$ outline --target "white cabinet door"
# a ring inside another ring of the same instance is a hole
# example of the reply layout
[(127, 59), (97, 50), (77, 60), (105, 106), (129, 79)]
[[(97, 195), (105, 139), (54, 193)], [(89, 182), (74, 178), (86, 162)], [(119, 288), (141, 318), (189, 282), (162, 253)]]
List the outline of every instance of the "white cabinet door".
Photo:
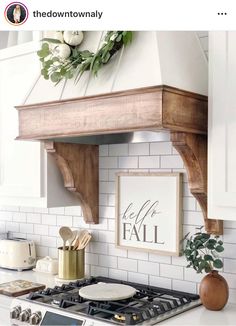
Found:
[[(18, 114), (14, 106), (22, 104), (27, 94), (34, 84), (40, 72), (40, 67), (36, 52), (39, 46), (36, 41), (13, 47), (0, 51), (0, 205), (24, 206), (39, 207), (51, 207), (73, 205), (79, 204), (75, 198), (64, 188), (62, 177), (55, 163), (51, 157), (48, 157), (40, 142), (36, 142), (16, 141), (15, 139), (18, 135)], [(48, 100), (48, 93), (51, 94), (50, 89), (45, 87), (38, 91), (37, 95), (41, 100), (35, 99), (36, 102)]]
[(209, 154), (208, 161), (208, 199), (209, 197), (208, 212), (209, 218), (223, 219), (228, 220), (236, 220), (236, 32), (209, 32), (209, 113), (208, 150)]

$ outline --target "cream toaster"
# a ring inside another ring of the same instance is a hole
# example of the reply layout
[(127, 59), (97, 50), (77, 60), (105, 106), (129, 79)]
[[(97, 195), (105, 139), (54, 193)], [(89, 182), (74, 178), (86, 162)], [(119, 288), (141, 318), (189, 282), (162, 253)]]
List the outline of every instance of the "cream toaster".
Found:
[(30, 269), (35, 267), (36, 261), (36, 253), (35, 246), (34, 242), (29, 240), (17, 238), (8, 239), (0, 240), (0, 268), (6, 268), (21, 271), (26, 269)]

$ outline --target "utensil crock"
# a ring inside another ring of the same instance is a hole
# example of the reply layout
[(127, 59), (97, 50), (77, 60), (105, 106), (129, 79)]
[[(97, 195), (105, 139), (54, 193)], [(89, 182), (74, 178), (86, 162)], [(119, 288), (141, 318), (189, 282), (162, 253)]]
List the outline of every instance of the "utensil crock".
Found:
[(84, 277), (84, 250), (68, 250), (68, 246), (64, 251), (63, 247), (59, 247), (58, 250), (58, 276), (60, 279), (71, 280), (80, 279)]

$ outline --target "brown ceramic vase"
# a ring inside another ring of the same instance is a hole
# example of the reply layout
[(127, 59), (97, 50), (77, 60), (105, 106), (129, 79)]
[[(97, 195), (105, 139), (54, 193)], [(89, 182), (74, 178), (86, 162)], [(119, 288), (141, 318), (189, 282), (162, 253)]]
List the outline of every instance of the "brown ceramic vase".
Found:
[(203, 305), (208, 309), (211, 310), (221, 310), (226, 304), (228, 300), (229, 292), (228, 285), (225, 279), (220, 275), (219, 275), (218, 271), (213, 270), (203, 278), (200, 284), (199, 294)]

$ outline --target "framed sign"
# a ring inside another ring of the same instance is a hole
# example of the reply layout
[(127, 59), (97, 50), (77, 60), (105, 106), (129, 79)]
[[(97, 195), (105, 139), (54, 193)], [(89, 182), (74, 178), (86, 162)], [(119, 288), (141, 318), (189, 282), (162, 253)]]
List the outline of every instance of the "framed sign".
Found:
[(182, 206), (181, 179), (182, 175), (179, 173), (141, 173), (118, 173), (116, 181), (116, 243), (117, 247), (123, 247), (127, 249), (143, 250), (155, 252), (159, 254), (173, 255), (178, 256), (180, 253), (180, 244), (181, 234), (180, 229), (182, 229), (181, 218)]

